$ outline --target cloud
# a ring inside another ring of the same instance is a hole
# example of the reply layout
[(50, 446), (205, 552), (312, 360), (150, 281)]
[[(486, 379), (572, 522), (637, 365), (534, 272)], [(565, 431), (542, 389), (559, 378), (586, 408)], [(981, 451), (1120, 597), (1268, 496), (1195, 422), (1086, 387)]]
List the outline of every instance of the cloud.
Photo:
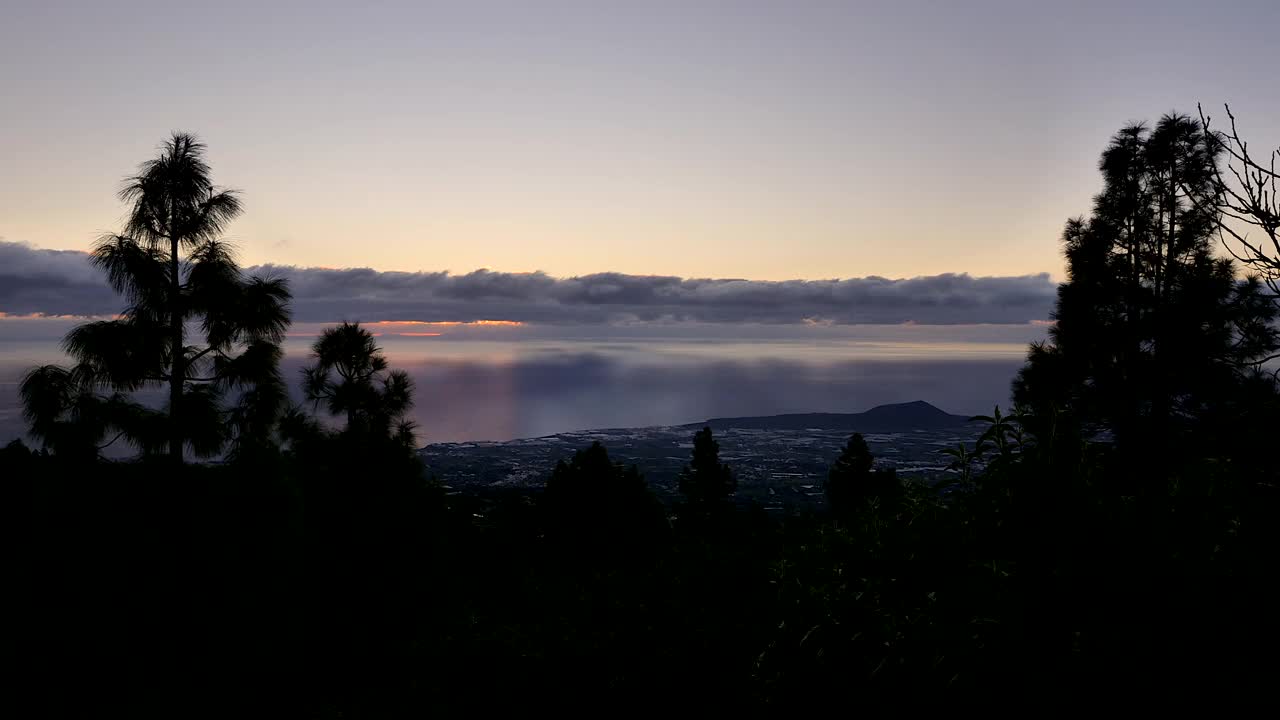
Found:
[(0, 241), (0, 311), (12, 315), (42, 314), (47, 315), (95, 315), (116, 313), (121, 305), (119, 299), (106, 283), (101, 273), (90, 265), (85, 252), (36, 249), (24, 244)]
[[(1023, 324), (1048, 318), (1056, 289), (1048, 274), (996, 277), (949, 274), (902, 279), (875, 277), (823, 280), (758, 281), (601, 273), (560, 279), (541, 273), (507, 273), (482, 270), (459, 275), (446, 272), (382, 272), (366, 268), (332, 269), (268, 265), (248, 268), (249, 273), (288, 278), (294, 297), (294, 320), (301, 322), (408, 320), (435, 322), (447, 321), (508, 320), (539, 324), (601, 324), (678, 322), (789, 324)], [(82, 252), (38, 249), (20, 243), (0, 242), (0, 312), (11, 314), (108, 315), (119, 311), (121, 304)]]

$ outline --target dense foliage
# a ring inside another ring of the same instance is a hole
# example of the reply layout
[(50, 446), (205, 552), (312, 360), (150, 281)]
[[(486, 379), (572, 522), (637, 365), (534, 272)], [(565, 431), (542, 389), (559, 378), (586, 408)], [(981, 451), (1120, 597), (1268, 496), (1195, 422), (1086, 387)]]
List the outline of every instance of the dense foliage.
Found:
[[(272, 444), (276, 420), (287, 401), (286, 386), (278, 371), (280, 343), (289, 324), (287, 285), (281, 279), (242, 276), (231, 247), (219, 237), (226, 225), (242, 211), (237, 194), (212, 185), (203, 145), (190, 135), (176, 133), (162, 146), (160, 156), (141, 165), (138, 174), (127, 179), (119, 197), (130, 205), (123, 233), (103, 236), (90, 257), (128, 304), (118, 318), (88, 322), (70, 331), (62, 345), (77, 363), (70, 368), (49, 365), (33, 369), (21, 382), (20, 393), (32, 435), (59, 454), (91, 457), (122, 438), (146, 455), (166, 453), (178, 464), (188, 452), (207, 459), (227, 452), (254, 452)], [(159, 410), (130, 394), (159, 386), (167, 389), (167, 403)]]

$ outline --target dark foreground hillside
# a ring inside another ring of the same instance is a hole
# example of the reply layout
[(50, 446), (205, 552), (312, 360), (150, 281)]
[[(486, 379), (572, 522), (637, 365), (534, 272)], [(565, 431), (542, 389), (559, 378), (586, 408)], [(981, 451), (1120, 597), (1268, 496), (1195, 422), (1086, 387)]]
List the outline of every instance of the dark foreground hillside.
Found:
[(412, 463), (349, 453), (322, 460), (281, 458), (273, 464), (211, 467), (100, 463), (79, 467), (11, 448), (3, 454), (20, 685), (47, 716), (121, 708), (133, 717), (268, 715), (322, 717), (401, 717), (422, 712), (587, 705), (598, 709), (691, 702), (717, 707), (800, 707), (1016, 688), (1052, 693), (1254, 691), (1267, 686), (1276, 661), (1263, 650), (1280, 638), (1271, 606), (1276, 538), (1274, 491), (1268, 485), (1207, 504), (1203, 486), (1166, 498), (1103, 498), (1073, 484), (1048, 485), (1052, 470), (1035, 466), (942, 494), (912, 485), (870, 496), (838, 511), (779, 517), (729, 506), (661, 505), (640, 480), (593, 450), (555, 471), (544, 493), (445, 497)]

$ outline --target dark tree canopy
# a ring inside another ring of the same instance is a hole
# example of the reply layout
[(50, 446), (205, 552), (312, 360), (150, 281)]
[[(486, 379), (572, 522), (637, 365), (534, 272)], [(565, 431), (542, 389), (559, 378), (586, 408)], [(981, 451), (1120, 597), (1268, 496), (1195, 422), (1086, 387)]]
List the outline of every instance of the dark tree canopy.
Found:
[(830, 468), (824, 489), (829, 505), (836, 515), (847, 515), (863, 507), (867, 501), (876, 498), (887, 503), (895, 500), (902, 495), (902, 487), (894, 470), (873, 470), (874, 458), (861, 433), (854, 433), (847, 442), (840, 455)]
[[(166, 453), (180, 463), (186, 450), (206, 458), (225, 452), (242, 453), (269, 443), (288, 395), (278, 369), (281, 342), (289, 323), (289, 291), (284, 280), (242, 276), (230, 246), (219, 238), (226, 225), (242, 212), (238, 194), (213, 185), (202, 145), (191, 135), (176, 132), (162, 147), (158, 158), (143, 163), (119, 194), (131, 207), (121, 234), (102, 237), (92, 252), (92, 261), (128, 303), (118, 318), (81, 324), (67, 335), (62, 346), (77, 362), (70, 370), (50, 365), (30, 371), (19, 391), (32, 433), (57, 454), (92, 456), (122, 436), (145, 454)], [(159, 386), (168, 387), (168, 404), (158, 412), (133, 400), (128, 393)]]
[(567, 462), (562, 460), (557, 463), (546, 485), (545, 497), (558, 532), (575, 541), (602, 540), (609, 544), (640, 542), (644, 534), (660, 521), (661, 509), (640, 472), (634, 465), (626, 467), (611, 460), (606, 449), (597, 441), (587, 448), (576, 452)]
[(719, 461), (719, 443), (714, 439), (711, 427), (705, 427), (694, 434), (691, 464), (687, 464), (680, 474), (678, 483), (679, 489), (689, 503), (695, 507), (706, 508), (724, 504), (737, 488), (737, 482), (729, 466)]
[(390, 370), (387, 359), (371, 333), (357, 323), (344, 322), (340, 326), (325, 328), (312, 347), (313, 365), (303, 369), (303, 388), (308, 400), (318, 407), (322, 402), (329, 413), (346, 417), (345, 432), (356, 434), (393, 435), (408, 447), (415, 441), (415, 425), (403, 417), (413, 406), (413, 382), (404, 370)]
[(1165, 115), (1152, 130), (1141, 124), (1126, 127), (1115, 135), (1099, 161), (1104, 183), (1089, 217), (1069, 220), (1063, 235), (1069, 280), (1061, 286), (1049, 341), (1032, 346), (1028, 364), (1014, 384), (1014, 398), (1040, 435), (1047, 437), (1053, 424), (1111, 431), (1118, 445), (1138, 454), (1176, 449), (1180, 437), (1197, 426), (1204, 430), (1233, 413), (1261, 361), (1276, 349), (1275, 310), (1256, 279), (1238, 280), (1232, 262), (1212, 255), (1218, 210), (1193, 201), (1196, 196), (1213, 192), (1221, 144), (1208, 140), (1200, 124), (1185, 115)]

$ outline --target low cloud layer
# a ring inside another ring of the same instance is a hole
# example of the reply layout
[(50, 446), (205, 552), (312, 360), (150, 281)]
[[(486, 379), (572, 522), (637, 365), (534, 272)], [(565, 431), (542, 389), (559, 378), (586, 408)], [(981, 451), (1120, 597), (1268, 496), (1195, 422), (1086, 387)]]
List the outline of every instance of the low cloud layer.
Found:
[[(728, 323), (798, 324), (809, 323), (856, 324), (918, 323), (923, 324), (1021, 324), (1048, 318), (1056, 287), (1047, 274), (1003, 277), (973, 277), (966, 274), (948, 274), (896, 280), (876, 277), (824, 280), (759, 281), (728, 279), (696, 279), (604, 273), (558, 279), (542, 273), (506, 273), (484, 270), (458, 275), (442, 272), (381, 272), (370, 269), (328, 269), (270, 265), (248, 268), (248, 273), (288, 278), (294, 295), (294, 320), (303, 322), (406, 320), (436, 322), (447, 321), (508, 320), (542, 324), (594, 324), (677, 321)], [(0, 312), (12, 315), (110, 315), (123, 306), (82, 252), (38, 249), (20, 243), (0, 242)]]

